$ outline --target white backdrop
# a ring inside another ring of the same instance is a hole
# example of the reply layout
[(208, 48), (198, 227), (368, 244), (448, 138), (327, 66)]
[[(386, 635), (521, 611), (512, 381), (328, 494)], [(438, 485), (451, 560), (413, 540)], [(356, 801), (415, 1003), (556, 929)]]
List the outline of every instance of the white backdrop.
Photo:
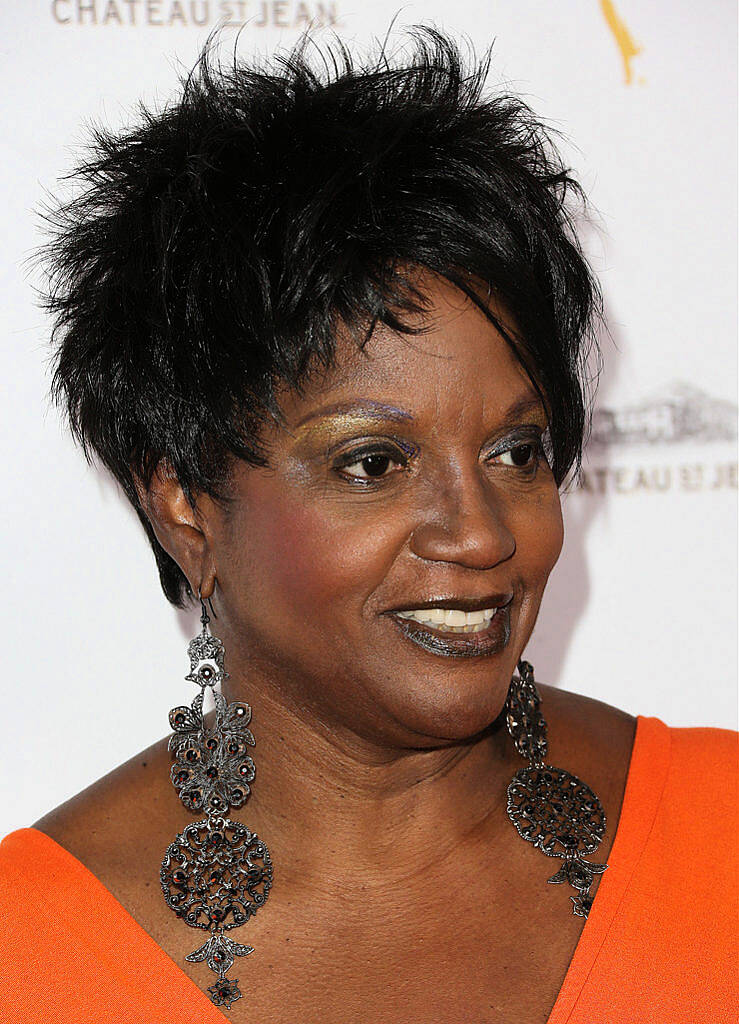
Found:
[[(697, 4), (689, 0), (563, 0), (555, 5), (537, 0), (427, 1), (403, 5), (395, 28), (425, 20), (472, 39), (479, 54), (494, 38), (496, 56), (488, 85), (514, 88), (571, 141), (566, 151), (599, 215), (584, 239), (605, 291), (611, 336), (603, 339), (605, 367), (582, 487), (565, 497), (566, 547), (549, 588), (528, 654), (542, 679), (674, 725), (737, 726), (735, 615), (736, 599), (736, 142), (735, 3), (731, 0)], [(173, 611), (160, 591), (153, 559), (137, 521), (107, 477), (84, 463), (48, 401), (47, 325), (36, 305), (24, 261), (40, 240), (33, 211), (71, 163), (90, 119), (122, 124), (136, 99), (164, 100), (176, 84), (178, 61), (189, 68), (208, 32), (218, 23), (248, 21), (239, 45), (245, 56), (290, 45), (311, 18), (361, 47), (387, 30), (397, 2), (325, 3), (244, 0), (16, 0), (0, 10), (3, 137), (0, 277), (4, 398), (2, 403), (4, 620), (3, 795), (0, 834), (25, 825), (166, 733), (168, 708), (189, 698), (185, 649), (197, 617)]]

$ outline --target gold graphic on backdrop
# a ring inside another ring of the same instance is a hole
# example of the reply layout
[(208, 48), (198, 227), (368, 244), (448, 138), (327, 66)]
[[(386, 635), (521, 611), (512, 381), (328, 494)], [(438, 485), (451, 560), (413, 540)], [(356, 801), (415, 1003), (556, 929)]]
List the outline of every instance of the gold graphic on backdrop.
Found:
[(633, 73), (631, 63), (634, 57), (641, 53), (644, 49), (635, 42), (625, 23), (618, 13), (612, 0), (600, 0), (601, 10), (619, 48), (624, 66), (625, 81), (627, 85), (633, 83)]

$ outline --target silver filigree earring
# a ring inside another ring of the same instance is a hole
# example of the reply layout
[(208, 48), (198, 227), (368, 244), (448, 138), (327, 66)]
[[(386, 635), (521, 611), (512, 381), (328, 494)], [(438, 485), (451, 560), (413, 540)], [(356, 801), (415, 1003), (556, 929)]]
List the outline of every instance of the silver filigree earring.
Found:
[(603, 873), (609, 865), (588, 862), (583, 859), (597, 848), (605, 832), (606, 818), (600, 801), (590, 788), (574, 775), (545, 763), (547, 752), (547, 725), (540, 710), (540, 698), (535, 684), (533, 667), (523, 659), (518, 666), (520, 676), (514, 676), (509, 687), (505, 708), (507, 729), (519, 753), (529, 761), (529, 766), (518, 771), (508, 787), (507, 811), (520, 836), (533, 844), (548, 856), (563, 858), (564, 862), (558, 872), (547, 880), (551, 883), (567, 882), (577, 890), (578, 896), (571, 896), (574, 915), (587, 918), (593, 901), (589, 891), (594, 875)]
[[(254, 948), (232, 941), (225, 933), (245, 923), (265, 903), (272, 884), (272, 866), (267, 846), (241, 822), (225, 817), (230, 809), (245, 805), (255, 773), (254, 763), (246, 750), (256, 742), (249, 728), (251, 708), (243, 702), (228, 702), (216, 688), (228, 675), (224, 668), (224, 647), (221, 640), (210, 632), (208, 612), (201, 597), (201, 633), (188, 644), (190, 672), (185, 678), (201, 687), (191, 706), (178, 706), (168, 713), (172, 731), (168, 749), (175, 755), (170, 778), (186, 809), (206, 816), (187, 826), (169, 846), (161, 865), (160, 880), (166, 903), (187, 925), (210, 932), (208, 940), (185, 959), (194, 963), (204, 961), (219, 977), (207, 990), (214, 1005), (228, 1007), (242, 995), (237, 980), (226, 977), (236, 958), (252, 953)], [(215, 719), (210, 728), (205, 724), (203, 710), (205, 692), (211, 690), (215, 705)]]

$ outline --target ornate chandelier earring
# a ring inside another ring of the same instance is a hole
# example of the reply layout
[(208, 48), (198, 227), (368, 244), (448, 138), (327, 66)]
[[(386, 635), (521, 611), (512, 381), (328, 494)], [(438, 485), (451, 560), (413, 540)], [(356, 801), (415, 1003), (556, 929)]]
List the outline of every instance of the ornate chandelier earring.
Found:
[[(256, 742), (248, 727), (252, 709), (243, 702), (228, 702), (215, 687), (228, 677), (224, 667), (224, 646), (219, 638), (211, 634), (206, 606), (200, 597), (202, 632), (189, 643), (190, 672), (185, 678), (201, 687), (191, 706), (180, 706), (170, 710), (169, 721), (173, 732), (168, 745), (175, 758), (170, 777), (186, 809), (206, 816), (187, 826), (168, 847), (161, 866), (160, 879), (166, 903), (187, 925), (210, 932), (208, 940), (184, 959), (192, 963), (205, 962), (219, 977), (207, 990), (214, 1005), (228, 1007), (242, 995), (237, 980), (226, 977), (236, 958), (252, 953), (254, 948), (232, 941), (225, 933), (245, 923), (265, 903), (272, 884), (272, 866), (267, 846), (243, 824), (226, 816), (230, 808), (239, 808), (246, 802), (255, 773), (254, 763), (246, 750)], [(204, 696), (209, 689), (215, 702), (215, 719), (209, 728), (203, 714)]]
[(505, 706), (507, 729), (519, 753), (529, 761), (529, 766), (518, 771), (508, 787), (507, 811), (520, 836), (533, 844), (548, 856), (563, 858), (564, 862), (558, 872), (547, 880), (551, 883), (567, 882), (577, 890), (578, 896), (571, 896), (574, 915), (587, 918), (593, 901), (589, 891), (594, 875), (603, 873), (609, 865), (588, 862), (583, 859), (597, 848), (605, 832), (606, 820), (600, 800), (578, 777), (545, 763), (547, 752), (547, 725), (540, 710), (540, 698), (535, 684), (533, 667), (523, 659), (518, 666), (520, 677), (514, 676), (510, 685)]

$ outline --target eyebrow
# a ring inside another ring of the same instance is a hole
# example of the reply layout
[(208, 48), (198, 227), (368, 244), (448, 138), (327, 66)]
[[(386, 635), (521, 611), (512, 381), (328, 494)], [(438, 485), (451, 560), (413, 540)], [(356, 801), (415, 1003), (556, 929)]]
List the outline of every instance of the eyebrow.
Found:
[[(314, 420), (340, 414), (350, 418), (366, 418), (399, 422), (415, 422), (414, 417), (409, 412), (384, 403), (368, 401), (363, 403), (353, 402), (338, 403), (321, 408), (303, 417), (295, 426), (295, 431)], [(506, 411), (503, 418), (503, 425), (508, 425), (516, 422), (523, 416), (533, 412), (543, 412), (546, 416), (546, 410), (540, 398), (535, 394), (527, 393), (511, 405)]]
[(394, 406), (382, 403), (369, 401), (364, 403), (350, 402), (337, 403), (320, 409), (305, 416), (296, 424), (294, 429), (300, 428), (313, 420), (339, 414), (382, 420), (387, 420), (401, 422), (414, 422), (414, 417), (409, 413)]
[(539, 396), (533, 393), (528, 393), (522, 397), (511, 405), (506, 411), (503, 418), (503, 425), (508, 425), (514, 423), (525, 415), (536, 412), (543, 413), (548, 418), (548, 414), (543, 402)]

